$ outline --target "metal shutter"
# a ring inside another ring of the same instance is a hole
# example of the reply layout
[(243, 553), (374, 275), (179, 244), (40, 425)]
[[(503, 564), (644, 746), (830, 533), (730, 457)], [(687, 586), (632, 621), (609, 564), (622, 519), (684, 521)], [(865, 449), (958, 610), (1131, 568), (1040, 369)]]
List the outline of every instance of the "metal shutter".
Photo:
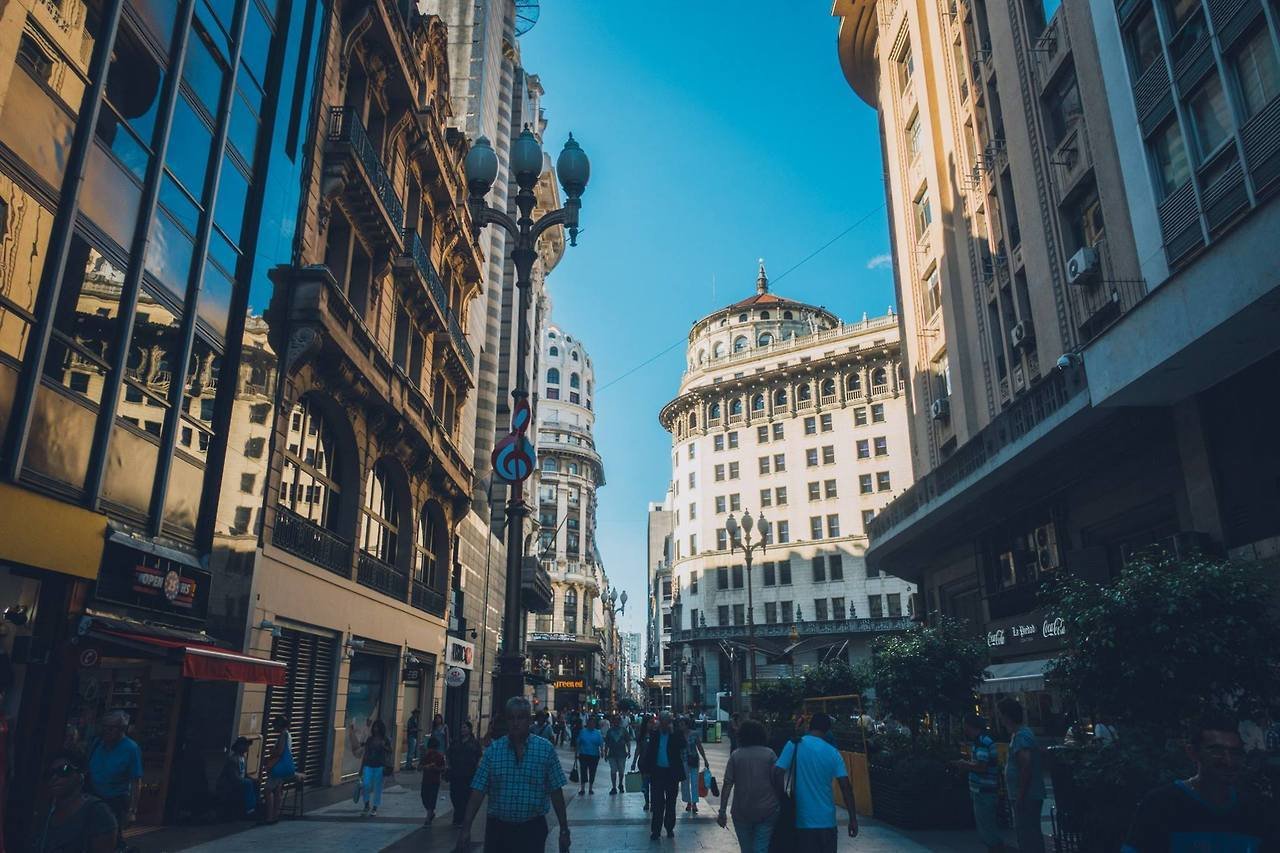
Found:
[(323, 784), (330, 733), (333, 718), (332, 702), (337, 646), (336, 639), (284, 628), (280, 636), (274, 639), (271, 658), (288, 665), (288, 684), (282, 688), (268, 688), (263, 738), (269, 736), (265, 728), (276, 714), (283, 714), (288, 719), (293, 741), (296, 765), (304, 772), (308, 787)]

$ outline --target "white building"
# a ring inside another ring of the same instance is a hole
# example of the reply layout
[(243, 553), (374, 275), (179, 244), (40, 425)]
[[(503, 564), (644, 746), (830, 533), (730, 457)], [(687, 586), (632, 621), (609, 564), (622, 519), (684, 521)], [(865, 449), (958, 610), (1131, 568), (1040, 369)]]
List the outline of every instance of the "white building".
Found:
[(669, 489), (664, 502), (650, 502), (647, 513), (647, 568), (648, 582), (645, 666), (646, 700), (651, 709), (671, 706), (670, 636), (672, 623), (672, 598), (671, 559), (674, 552), (672, 538), (674, 525), (673, 492)]
[(581, 342), (551, 322), (542, 333), (540, 343), (541, 372), (538, 381), (537, 430), (539, 555), (552, 580), (553, 602), (550, 613), (529, 616), (528, 655), (534, 663), (549, 662), (552, 683), (539, 699), (552, 709), (585, 708), (594, 696), (602, 707), (607, 704), (614, 675), (608, 668), (613, 653), (613, 615), (607, 600), (610, 590), (596, 543), (596, 489), (606, 483), (603, 464), (593, 439), (594, 413), (593, 409), (594, 373), (591, 359)]
[[(663, 408), (659, 420), (673, 436), (671, 495), (672, 533), (671, 649), (661, 662), (671, 669), (675, 706), (714, 704), (716, 692), (730, 692), (750, 675), (745, 652), (754, 632), (757, 678), (779, 676), (828, 659), (863, 657), (877, 634), (906, 627), (913, 610), (911, 585), (894, 577), (868, 576), (864, 559), (867, 520), (912, 481), (897, 318), (892, 314), (847, 325), (826, 310), (772, 294), (762, 262), (754, 295), (698, 320), (689, 334), (687, 366), (677, 397)], [(742, 550), (732, 550), (726, 520), (746, 512), (759, 519), (752, 542), (766, 542), (764, 553), (755, 553), (749, 582)]]

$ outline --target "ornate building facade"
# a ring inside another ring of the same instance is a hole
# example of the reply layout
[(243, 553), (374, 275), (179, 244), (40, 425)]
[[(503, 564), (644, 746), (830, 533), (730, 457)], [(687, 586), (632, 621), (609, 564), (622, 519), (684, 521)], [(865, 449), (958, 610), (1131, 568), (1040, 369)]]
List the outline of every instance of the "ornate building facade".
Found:
[[(689, 334), (687, 365), (678, 396), (663, 408), (659, 421), (672, 434), (671, 648), (663, 651), (662, 664), (672, 671), (673, 702), (677, 707), (714, 705), (717, 693), (736, 692), (748, 677), (747, 648), (754, 635), (757, 677), (775, 677), (833, 657), (864, 657), (874, 636), (906, 626), (913, 612), (911, 584), (868, 570), (863, 558), (868, 520), (911, 480), (897, 321), (893, 314), (846, 325), (826, 310), (772, 294), (762, 262), (754, 295), (697, 320)], [(766, 543), (748, 575), (741, 550), (733, 549), (727, 521), (748, 511), (758, 520), (754, 540)], [(665, 578), (656, 603), (667, 602)]]

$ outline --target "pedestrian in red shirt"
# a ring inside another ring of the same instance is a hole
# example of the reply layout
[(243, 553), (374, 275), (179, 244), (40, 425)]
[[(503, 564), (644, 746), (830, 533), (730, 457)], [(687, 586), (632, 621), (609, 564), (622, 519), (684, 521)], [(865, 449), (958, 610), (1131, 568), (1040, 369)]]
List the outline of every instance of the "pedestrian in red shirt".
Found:
[(420, 794), (422, 803), (427, 812), (427, 817), (424, 823), (428, 825), (434, 820), (442, 776), (447, 766), (446, 758), (439, 748), (439, 741), (434, 735), (427, 739), (426, 747), (419, 764), (422, 774)]

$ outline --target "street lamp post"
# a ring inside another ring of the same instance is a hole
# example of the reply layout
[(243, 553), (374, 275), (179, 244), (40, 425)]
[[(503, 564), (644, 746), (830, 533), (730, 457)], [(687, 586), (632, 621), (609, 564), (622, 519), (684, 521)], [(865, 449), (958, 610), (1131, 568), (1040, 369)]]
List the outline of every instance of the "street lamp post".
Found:
[(617, 635), (616, 624), (617, 617), (625, 612), (625, 608), (628, 598), (627, 592), (623, 590), (620, 596), (617, 588), (611, 588), (606, 599), (606, 607), (610, 614), (611, 627), (610, 632), (610, 644), (612, 648), (609, 662), (611, 690), (611, 711), (616, 711), (616, 685), (618, 658), (616, 645), (613, 641)]
[[(748, 646), (748, 676), (754, 692), (756, 676), (756, 650), (753, 605), (752, 565), (755, 553), (766, 551), (765, 534), (767, 522), (762, 511), (757, 518), (753, 518), (749, 511), (743, 511), (740, 523), (731, 513), (726, 520), (726, 529), (729, 535), (731, 550), (741, 550), (744, 554), (746, 569), (746, 582), (748, 598), (747, 610)], [(758, 541), (753, 542), (753, 529), (758, 526), (761, 535)], [(744, 695), (743, 700), (744, 710), (748, 710)]]
[(467, 153), (464, 164), (469, 196), (468, 204), (476, 233), (487, 224), (501, 225), (515, 240), (512, 256), (515, 265), (518, 296), (517, 344), (514, 386), (512, 390), (512, 434), (494, 449), (494, 472), (509, 485), (506, 540), (507, 558), (502, 646), (494, 692), (499, 708), (510, 698), (524, 694), (525, 614), (521, 599), (524, 546), (523, 527), (529, 509), (524, 501), (523, 483), (534, 468), (534, 450), (523, 434), (531, 426), (526, 375), (530, 332), (528, 321), (532, 269), (537, 256), (537, 240), (546, 230), (559, 225), (568, 229), (570, 245), (576, 245), (582, 196), (589, 178), (589, 160), (571, 134), (557, 161), (557, 172), (567, 198), (563, 207), (534, 220), (532, 216), (536, 203), (534, 189), (543, 170), (543, 151), (540, 143), (527, 125), (512, 144), (510, 166), (519, 188), (515, 201), (518, 214), (517, 218), (488, 205), (484, 199), (498, 174), (498, 159), (488, 140), (480, 136)]

